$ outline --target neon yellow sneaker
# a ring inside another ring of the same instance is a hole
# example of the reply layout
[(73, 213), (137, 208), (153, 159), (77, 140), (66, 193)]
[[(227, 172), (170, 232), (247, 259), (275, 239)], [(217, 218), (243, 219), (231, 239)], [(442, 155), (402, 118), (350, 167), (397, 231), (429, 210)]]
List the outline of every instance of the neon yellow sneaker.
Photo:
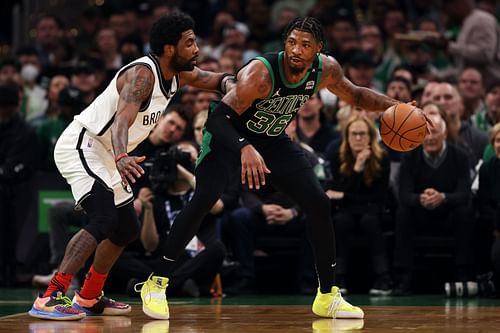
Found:
[(364, 313), (362, 309), (358, 307), (352, 305), (343, 299), (339, 290), (338, 287), (332, 287), (331, 292), (324, 294), (318, 289), (317, 294), (313, 303), (312, 308), (313, 313), (321, 317), (325, 317), (329, 318), (340, 319), (350, 318), (352, 319), (356, 318), (360, 319), (364, 318)]
[(166, 297), (166, 288), (167, 288), (169, 279), (165, 277), (155, 276), (151, 274), (147, 281), (136, 284), (134, 288), (136, 292), (139, 292), (138, 287), (142, 285), (140, 291), (143, 304), (143, 312), (148, 316), (155, 319), (162, 319), (164, 320), (169, 319), (169, 312), (168, 303)]

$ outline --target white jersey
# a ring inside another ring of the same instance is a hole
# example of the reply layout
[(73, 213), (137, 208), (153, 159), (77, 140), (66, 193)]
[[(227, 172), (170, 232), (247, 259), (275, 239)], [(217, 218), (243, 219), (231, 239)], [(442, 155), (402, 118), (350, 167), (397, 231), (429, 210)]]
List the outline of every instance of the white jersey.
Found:
[(131, 151), (141, 142), (147, 137), (179, 88), (179, 79), (178, 74), (174, 76), (171, 82), (165, 81), (163, 78), (158, 60), (152, 55), (148, 55), (135, 60), (119, 70), (105, 90), (85, 109), (78, 115), (73, 118), (87, 130), (89, 135), (100, 141), (106, 149), (112, 150), (111, 131), (111, 127), (117, 110), (119, 98), (117, 87), (117, 79), (125, 70), (135, 65), (140, 64), (150, 68), (154, 75), (154, 85), (150, 98), (142, 104), (134, 122), (128, 131), (128, 141), (127, 152)]

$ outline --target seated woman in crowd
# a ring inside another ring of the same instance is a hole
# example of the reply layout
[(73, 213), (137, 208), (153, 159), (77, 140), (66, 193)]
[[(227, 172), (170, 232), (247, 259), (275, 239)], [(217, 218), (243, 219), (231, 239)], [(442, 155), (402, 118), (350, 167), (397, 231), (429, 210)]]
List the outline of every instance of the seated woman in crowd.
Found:
[(370, 291), (371, 295), (387, 295), (391, 293), (391, 281), (389, 275), (389, 267), (385, 242), (382, 234), (381, 223), (381, 213), (384, 207), (385, 198), (388, 188), (390, 168), (389, 158), (378, 142), (377, 132), (372, 122), (364, 116), (358, 115), (350, 119), (343, 131), (343, 139), (338, 152), (330, 156), (332, 181), (326, 193), (333, 202), (333, 219), (337, 236), (337, 284), (346, 291), (345, 277), (348, 267), (349, 247), (352, 237), (358, 229), (367, 235), (370, 246), (373, 269), (377, 276), (375, 283)]

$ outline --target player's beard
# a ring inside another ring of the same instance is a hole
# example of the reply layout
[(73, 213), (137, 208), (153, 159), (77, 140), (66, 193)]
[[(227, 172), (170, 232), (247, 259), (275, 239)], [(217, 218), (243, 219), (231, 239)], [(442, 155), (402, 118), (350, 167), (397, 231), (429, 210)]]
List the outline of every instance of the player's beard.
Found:
[(171, 66), (173, 70), (177, 72), (186, 71), (191, 71), (194, 69), (194, 65), (193, 60), (195, 60), (195, 57), (188, 59), (179, 56), (177, 52), (175, 52), (173, 57), (172, 59)]
[(292, 64), (292, 61), (291, 63), (290, 58), (287, 59), (289, 69), (290, 69), (291, 74), (296, 75), (300, 74), (304, 71), (305, 67), (298, 67)]
[(290, 68), (290, 72), (294, 75), (296, 75), (300, 74), (304, 71), (305, 67), (295, 67), (291, 65), (288, 67)]

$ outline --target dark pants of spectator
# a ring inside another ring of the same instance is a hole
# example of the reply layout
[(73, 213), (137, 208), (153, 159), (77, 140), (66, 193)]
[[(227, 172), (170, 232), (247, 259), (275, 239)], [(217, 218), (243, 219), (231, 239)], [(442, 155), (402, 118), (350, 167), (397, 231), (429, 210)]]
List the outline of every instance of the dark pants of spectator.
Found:
[(306, 236), (306, 220), (304, 215), (300, 214), (285, 224), (281, 225), (274, 224), (269, 226), (262, 214), (251, 208), (244, 207), (234, 210), (231, 214), (231, 219), (229, 227), (232, 240), (234, 254), (240, 265), (240, 277), (254, 281), (255, 277), (255, 263), (254, 254), (256, 237), (260, 235), (286, 237), (300, 237), (303, 241), (301, 245), (298, 272), (297, 277), (298, 283), (309, 284), (314, 278), (315, 274), (313, 268), (313, 256), (311, 247)]
[(388, 274), (389, 268), (387, 250), (384, 238), (382, 232), (380, 214), (373, 212), (355, 212), (345, 209), (341, 209), (334, 214), (333, 219), (337, 237), (337, 275), (346, 275), (348, 270), (348, 260), (353, 236), (360, 230), (367, 237), (370, 247), (371, 259), (374, 272), (378, 275)]
[(460, 206), (450, 207), (445, 204), (433, 210), (427, 210), (420, 206), (416, 207), (410, 207), (400, 206), (396, 215), (394, 266), (399, 269), (411, 271), (414, 265), (415, 236), (418, 235), (454, 237), (454, 249), (456, 274), (455, 278), (461, 280), (467, 279), (471, 278), (471, 268), (473, 264), (473, 238), (475, 226), (470, 206)]
[(10, 186), (2, 184), (0, 184), (0, 287), (9, 287), (13, 286), (15, 282), (16, 264), (16, 241), (17, 237), (16, 226), (16, 220), (15, 207), (12, 198), (12, 192)]
[[(167, 290), (168, 295), (174, 295), (178, 294), (186, 280), (191, 279), (195, 281), (199, 287), (201, 295), (208, 295), (216, 274), (219, 272), (226, 252), (225, 247), (221, 241), (215, 241), (205, 245), (205, 249), (194, 257), (190, 257), (187, 253), (183, 254), (176, 262), (176, 266), (173, 268), (172, 273), (169, 277), (169, 286)], [(135, 279), (139, 282), (146, 281), (153, 268), (149, 261), (135, 252), (124, 252), (114, 265), (110, 273), (110, 279), (114, 285), (113, 288), (120, 287), (122, 293), (126, 289), (128, 281)]]
[(491, 251), (491, 258), (493, 265), (494, 271), (495, 269), (495, 274), (500, 275), (500, 239), (495, 239)]

